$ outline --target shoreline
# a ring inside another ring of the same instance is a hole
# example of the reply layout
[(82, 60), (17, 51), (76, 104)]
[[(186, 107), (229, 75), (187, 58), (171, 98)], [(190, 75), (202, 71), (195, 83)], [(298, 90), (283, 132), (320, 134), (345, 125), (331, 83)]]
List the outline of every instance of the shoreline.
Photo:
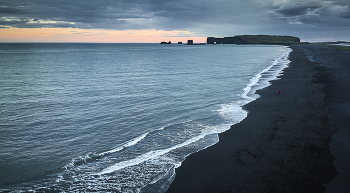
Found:
[[(325, 69), (327, 66), (321, 63), (307, 59), (317, 55), (326, 58), (328, 52), (340, 52), (332, 48), (327, 48), (308, 45), (291, 46), (292, 51), (289, 56), (290, 63), (279, 80), (273, 80), (269, 87), (256, 91), (261, 97), (243, 107), (249, 112), (248, 117), (238, 124), (231, 126), (230, 130), (220, 134), (218, 143), (206, 149), (189, 156), (176, 171), (176, 177), (167, 192), (324, 192), (328, 189), (339, 190), (339, 186), (346, 188), (345, 182), (349, 174), (340, 172), (347, 165), (344, 159), (338, 157), (343, 153), (338, 147), (344, 145), (343, 138), (334, 144), (335, 139), (333, 135), (339, 127), (343, 127), (342, 132), (350, 135), (345, 128), (350, 121), (343, 119), (342, 125), (337, 125), (339, 114), (332, 101), (345, 100), (340, 96), (331, 94), (334, 81)], [(349, 62), (347, 53), (342, 53), (341, 58)], [(333, 69), (333, 73), (342, 72), (341, 66)], [(346, 77), (346, 73), (343, 79), (346, 87)], [(333, 63), (341, 59), (335, 57)], [(304, 53), (310, 54), (307, 57)], [(280, 90), (280, 95), (276, 92)]]

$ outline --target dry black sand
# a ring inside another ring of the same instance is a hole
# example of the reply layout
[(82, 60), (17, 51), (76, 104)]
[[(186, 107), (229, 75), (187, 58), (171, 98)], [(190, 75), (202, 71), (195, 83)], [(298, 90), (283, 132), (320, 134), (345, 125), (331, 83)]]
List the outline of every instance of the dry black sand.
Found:
[[(350, 170), (349, 166), (350, 152), (350, 52), (337, 50), (333, 48), (308, 45), (301, 46), (290, 46), (293, 50), (288, 58), (291, 60), (290, 67), (285, 69), (283, 75), (280, 80), (271, 81), (272, 85), (259, 91), (260, 98), (250, 103), (244, 107), (249, 113), (247, 118), (227, 131), (221, 134), (219, 143), (199, 152), (189, 156), (176, 171), (176, 178), (170, 186), (168, 192), (269, 192), (350, 192)], [(278, 89), (281, 93), (277, 93)]]

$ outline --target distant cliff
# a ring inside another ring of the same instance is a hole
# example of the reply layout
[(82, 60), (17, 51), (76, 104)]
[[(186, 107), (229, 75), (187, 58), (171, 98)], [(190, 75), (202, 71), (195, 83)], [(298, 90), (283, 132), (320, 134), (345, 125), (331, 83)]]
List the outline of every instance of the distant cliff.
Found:
[(207, 44), (215, 44), (213, 43), (220, 44), (279, 44), (283, 45), (298, 44), (300, 43), (300, 39), (298, 37), (288, 36), (282, 36), (262, 35), (239, 35), (241, 36), (227, 37), (221, 38), (211, 37), (207, 37)]

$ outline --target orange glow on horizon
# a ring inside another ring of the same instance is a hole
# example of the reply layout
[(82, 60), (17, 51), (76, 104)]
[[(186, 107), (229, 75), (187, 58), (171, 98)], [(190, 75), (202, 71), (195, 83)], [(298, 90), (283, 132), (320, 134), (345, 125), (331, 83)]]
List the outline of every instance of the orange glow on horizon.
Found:
[(175, 31), (153, 30), (125, 30), (121, 31), (113, 30), (80, 29), (67, 28), (0, 28), (0, 42), (75, 42), (108, 43), (159, 43), (162, 41), (171, 41), (174, 43), (181, 41), (185, 43), (190, 39), (197, 43), (202, 43), (206, 42), (206, 37), (194, 37), (193, 33), (186, 31)]

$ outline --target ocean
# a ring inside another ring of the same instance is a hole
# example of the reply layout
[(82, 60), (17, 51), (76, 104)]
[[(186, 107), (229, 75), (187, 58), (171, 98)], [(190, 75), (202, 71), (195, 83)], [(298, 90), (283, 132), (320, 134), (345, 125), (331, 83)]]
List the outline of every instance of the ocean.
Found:
[(209, 147), (219, 141), (218, 134), (228, 130), (230, 126), (243, 120), (249, 113), (243, 110), (242, 106), (260, 97), (254, 92), (269, 85), (269, 81), (278, 78), (289, 64), (288, 55), (291, 49), (285, 46), (271, 45), (209, 45), (191, 46), (187, 45), (135, 44), (15, 43), (0, 45), (0, 192), (39, 192), (43, 191), (74, 192), (165, 192), (176, 175), (175, 170), (188, 155)]

